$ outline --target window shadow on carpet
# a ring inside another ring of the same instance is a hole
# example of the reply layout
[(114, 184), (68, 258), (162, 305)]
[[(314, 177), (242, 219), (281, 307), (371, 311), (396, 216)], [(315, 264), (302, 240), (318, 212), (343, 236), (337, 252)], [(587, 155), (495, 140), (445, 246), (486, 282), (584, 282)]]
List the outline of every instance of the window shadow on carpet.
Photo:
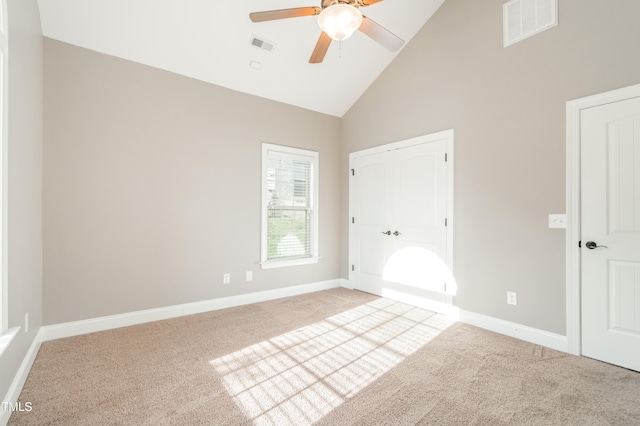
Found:
[(214, 359), (210, 363), (221, 377), (226, 390), (247, 418), (257, 425), (310, 425), (316, 422), (424, 346), (454, 323), (442, 315), (386, 299), (379, 299), (349, 310)]

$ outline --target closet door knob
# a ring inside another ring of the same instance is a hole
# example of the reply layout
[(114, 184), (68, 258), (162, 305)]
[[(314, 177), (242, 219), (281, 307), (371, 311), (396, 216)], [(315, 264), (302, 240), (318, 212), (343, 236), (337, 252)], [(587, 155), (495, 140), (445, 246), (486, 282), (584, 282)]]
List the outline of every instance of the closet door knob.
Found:
[(398, 236), (401, 234), (401, 233), (396, 230), (393, 234), (393, 235)]
[(391, 235), (391, 231), (389, 230), (385, 232), (380, 232), (383, 234), (387, 235)]

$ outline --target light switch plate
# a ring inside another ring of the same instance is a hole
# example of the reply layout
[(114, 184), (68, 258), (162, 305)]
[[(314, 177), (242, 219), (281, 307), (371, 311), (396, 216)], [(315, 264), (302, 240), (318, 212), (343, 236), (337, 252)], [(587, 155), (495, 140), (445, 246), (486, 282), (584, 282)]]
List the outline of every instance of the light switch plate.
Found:
[(566, 228), (567, 226), (566, 214), (549, 214), (549, 228)]

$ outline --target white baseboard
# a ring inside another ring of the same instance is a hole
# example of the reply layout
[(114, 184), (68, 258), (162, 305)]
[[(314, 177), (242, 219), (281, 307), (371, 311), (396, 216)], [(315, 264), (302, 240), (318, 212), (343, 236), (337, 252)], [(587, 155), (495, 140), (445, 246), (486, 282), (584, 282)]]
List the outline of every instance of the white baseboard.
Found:
[(200, 313), (255, 303), (304, 294), (338, 287), (342, 284), (341, 279), (331, 280), (251, 293), (177, 305), (89, 319), (46, 326), (43, 327), (43, 341), (46, 341), (117, 328)]
[(531, 327), (484, 315), (462, 310), (460, 310), (458, 320), (465, 323), (522, 340), (564, 352), (569, 352), (567, 337)]
[[(451, 303), (450, 299), (443, 299), (442, 301), (432, 300), (428, 298), (391, 291), (388, 291), (381, 296), (404, 303), (446, 315), (449, 319), (462, 322), (525, 341), (561, 351), (571, 353), (569, 346), (567, 337), (562, 335), (557, 334), (511, 322), (493, 317), (459, 309)], [(348, 280), (341, 279), (341, 287), (353, 289), (353, 287)]]
[[(421, 308), (433, 312), (442, 314), (448, 317), (454, 317), (458, 310), (452, 305), (451, 296), (447, 295), (436, 295), (434, 293), (434, 298), (422, 296), (392, 289), (382, 289), (381, 296), (393, 300)], [(439, 296), (440, 300), (436, 299)]]
[[(19, 397), (25, 382), (38, 352), (43, 341), (43, 328), (41, 327), (38, 331), (17, 372), (2, 402), (12, 403), (16, 403)], [(0, 406), (0, 425), (6, 425), (8, 422), (11, 415), (11, 410), (4, 410)]]

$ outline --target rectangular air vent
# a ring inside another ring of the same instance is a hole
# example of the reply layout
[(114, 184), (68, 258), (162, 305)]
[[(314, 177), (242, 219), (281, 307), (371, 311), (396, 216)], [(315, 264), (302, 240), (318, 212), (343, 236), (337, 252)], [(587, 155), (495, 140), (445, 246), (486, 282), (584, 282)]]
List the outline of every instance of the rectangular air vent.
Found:
[(275, 49), (275, 44), (268, 41), (263, 38), (252, 36), (250, 40), (250, 45), (254, 46), (255, 47), (266, 51), (271, 52)]
[(504, 47), (508, 46), (554, 26), (557, 25), (557, 0), (511, 0), (503, 5), (503, 33)]

